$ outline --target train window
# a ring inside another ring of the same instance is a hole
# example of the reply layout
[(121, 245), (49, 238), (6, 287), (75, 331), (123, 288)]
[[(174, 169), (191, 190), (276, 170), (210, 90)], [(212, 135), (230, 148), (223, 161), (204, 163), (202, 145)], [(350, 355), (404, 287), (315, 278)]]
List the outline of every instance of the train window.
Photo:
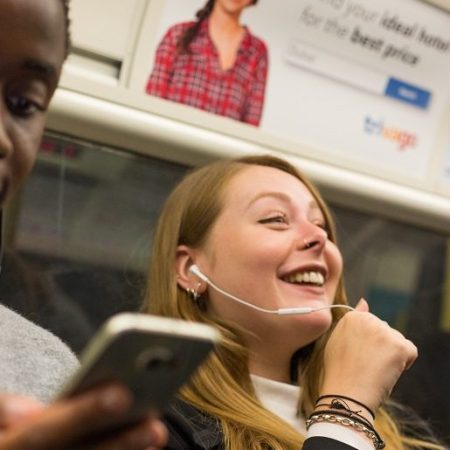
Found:
[(98, 326), (114, 312), (138, 309), (144, 287), (152, 229), (162, 203), (175, 183), (185, 173), (185, 167), (55, 135), (47, 134), (43, 140), (37, 162), (30, 177), (8, 207), (5, 223), (4, 238), (6, 243), (0, 287), (1, 297), (6, 304), (58, 335), (78, 353)]
[(341, 208), (333, 207), (345, 263), (345, 277), (349, 301), (354, 304), (362, 297), (368, 300), (371, 310), (403, 333), (416, 344), (419, 350), (419, 357), (412, 367), (402, 376), (394, 393), (394, 399), (412, 407), (423, 418), (428, 420), (434, 429), (440, 431), (440, 439), (450, 438), (447, 431), (450, 424), (450, 413), (448, 409), (450, 390), (447, 381), (450, 376), (450, 237), (426, 230)]

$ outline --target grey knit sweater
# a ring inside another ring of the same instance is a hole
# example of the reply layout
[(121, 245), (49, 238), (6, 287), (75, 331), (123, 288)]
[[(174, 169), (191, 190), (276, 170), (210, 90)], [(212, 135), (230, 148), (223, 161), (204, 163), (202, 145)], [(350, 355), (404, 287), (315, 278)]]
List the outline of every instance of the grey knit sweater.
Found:
[(64, 381), (75, 369), (78, 364), (76, 357), (66, 345), (56, 336), (32, 323), (4, 306), (0, 304), (0, 391), (34, 396), (44, 402), (49, 402)]

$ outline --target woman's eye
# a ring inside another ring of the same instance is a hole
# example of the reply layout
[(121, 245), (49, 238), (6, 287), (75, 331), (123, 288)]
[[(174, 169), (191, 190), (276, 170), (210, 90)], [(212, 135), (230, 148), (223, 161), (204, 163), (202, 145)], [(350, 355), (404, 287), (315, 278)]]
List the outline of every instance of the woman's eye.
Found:
[(327, 224), (326, 223), (318, 222), (320, 223), (315, 223), (315, 227), (316, 226), (322, 229), (327, 232), (327, 234), (329, 233), (329, 229)]
[(274, 223), (278, 223), (285, 224), (287, 223), (287, 219), (286, 215), (282, 214), (277, 214), (264, 219), (259, 220), (259, 223), (263, 224)]
[(25, 118), (30, 116), (34, 114), (35, 112), (40, 111), (44, 111), (45, 108), (33, 101), (25, 97), (18, 95), (12, 95), (7, 98), (7, 103), (8, 107), (13, 114), (17, 116)]

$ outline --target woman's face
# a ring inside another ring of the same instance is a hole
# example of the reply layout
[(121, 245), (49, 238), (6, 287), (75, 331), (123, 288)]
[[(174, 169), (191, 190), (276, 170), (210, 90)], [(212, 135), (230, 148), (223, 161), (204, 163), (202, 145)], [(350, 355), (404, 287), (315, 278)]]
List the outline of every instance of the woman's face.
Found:
[(9, 194), (25, 177), (31, 169), (36, 155), (44, 127), (47, 109), (51, 98), (56, 87), (65, 55), (65, 30), (62, 1), (57, 0), (0, 0), (0, 200), (1, 206)]
[[(293, 176), (278, 169), (262, 166), (253, 165), (244, 168), (231, 180), (225, 192), (223, 208), (216, 221), (206, 242), (196, 253), (195, 262), (206, 275), (218, 286), (236, 296), (261, 307), (273, 310), (281, 308), (300, 307), (319, 307), (333, 303), (342, 268), (341, 255), (336, 245), (327, 238), (324, 217), (313, 196), (303, 183)], [(331, 321), (331, 314), (329, 310), (298, 316), (278, 316), (259, 312), (237, 303), (208, 287), (208, 305), (211, 311), (254, 333), (263, 341), (281, 338), (292, 338), (292, 332), (297, 335), (293, 342), (293, 350), (314, 340), (329, 328)]]
[(225, 12), (232, 15), (240, 14), (243, 10), (254, 3), (253, 0), (216, 0), (213, 8), (220, 8)]

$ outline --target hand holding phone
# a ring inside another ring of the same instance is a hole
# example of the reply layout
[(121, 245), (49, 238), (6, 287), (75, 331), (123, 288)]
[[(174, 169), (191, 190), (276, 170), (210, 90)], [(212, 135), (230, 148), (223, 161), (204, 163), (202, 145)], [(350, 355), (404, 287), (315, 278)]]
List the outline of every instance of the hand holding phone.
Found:
[(116, 427), (123, 427), (135, 423), (153, 412), (158, 413), (162, 412), (179, 389), (190, 377), (218, 341), (220, 336), (217, 330), (207, 325), (179, 320), (134, 313), (121, 313), (108, 320), (95, 336), (82, 354), (80, 360), (81, 364), (79, 369), (63, 388), (57, 398), (67, 398), (89, 389), (110, 381), (118, 381), (129, 389), (133, 397), (133, 405), (129, 414), (118, 423), (110, 424)]

